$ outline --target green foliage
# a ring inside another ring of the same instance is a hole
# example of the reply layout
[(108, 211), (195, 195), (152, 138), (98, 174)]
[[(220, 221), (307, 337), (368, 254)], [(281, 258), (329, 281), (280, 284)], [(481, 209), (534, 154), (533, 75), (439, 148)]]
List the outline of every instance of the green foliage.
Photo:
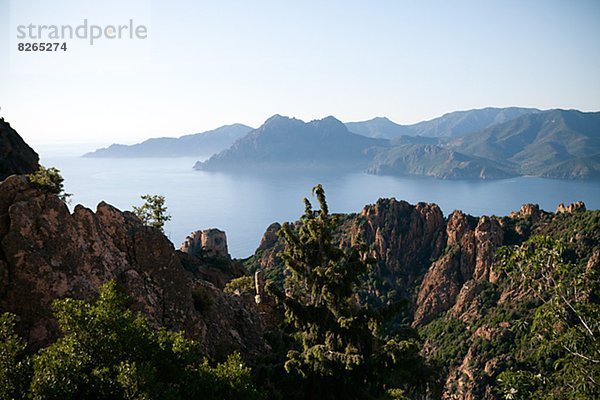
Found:
[(34, 186), (40, 189), (56, 195), (63, 201), (68, 202), (71, 194), (65, 192), (63, 183), (64, 179), (60, 174), (60, 170), (53, 167), (47, 168), (40, 166), (38, 170), (31, 174), (27, 175), (28, 181)]
[(26, 391), (30, 377), (31, 371), (30, 364), (25, 354), (26, 344), (15, 332), (15, 316), (11, 314), (5, 313), (0, 316), (0, 400), (17, 399), (26, 399)]
[(430, 360), (441, 369), (447, 369), (460, 364), (467, 353), (469, 346), (469, 340), (470, 334), (466, 323), (456, 318), (446, 317), (448, 318), (439, 318), (420, 328), (419, 333), (427, 340), (434, 342), (435, 344), (433, 353), (429, 355)]
[(171, 220), (171, 216), (167, 213), (167, 208), (165, 205), (165, 197), (161, 195), (150, 195), (148, 194), (140, 196), (145, 202), (141, 207), (133, 206), (133, 212), (145, 225), (157, 228), (164, 233), (164, 227), (165, 223)]
[(525, 371), (518, 371), (514, 372), (510, 371), (504, 371), (497, 376), (498, 390), (503, 398), (507, 400), (518, 400), (543, 399), (546, 397), (538, 397), (538, 395), (534, 395), (536, 387), (547, 384), (541, 374), (536, 375), (531, 372)]
[[(0, 398), (63, 399), (180, 399), (195, 398), (218, 399), (259, 399), (259, 392), (254, 388), (250, 369), (246, 367), (238, 354), (231, 355), (224, 363), (211, 367), (200, 355), (199, 345), (181, 334), (164, 330), (155, 331), (141, 315), (132, 313), (127, 307), (127, 299), (116, 290), (115, 285), (112, 281), (101, 288), (99, 300), (92, 304), (79, 300), (67, 299), (54, 301), (54, 309), (59, 325), (64, 335), (54, 343), (28, 358), (23, 355), (25, 344), (13, 333), (14, 319), (6, 314), (0, 318)], [(33, 367), (32, 375), (28, 372), (30, 363)]]
[[(540, 305), (534, 309), (530, 320), (521, 326), (526, 336), (523, 341), (534, 351), (521, 353), (521, 368), (504, 375), (503, 380), (498, 382), (501, 392), (506, 393), (512, 381), (520, 384), (514, 388), (518, 392), (522, 391), (521, 387), (535, 387), (536, 396), (540, 398), (567, 398), (571, 399), (600, 397), (600, 305), (598, 304), (599, 282), (598, 270), (568, 261), (567, 256), (569, 252), (564, 242), (538, 235), (520, 247), (503, 249), (500, 254), (501, 266), (513, 282), (536, 297)], [(544, 378), (544, 384), (532, 379), (522, 383), (526, 378), (539, 375)]]
[(253, 276), (244, 276), (232, 279), (231, 281), (226, 284), (224, 288), (224, 292), (230, 294), (237, 294), (239, 295), (247, 293), (254, 293), (255, 289), (254, 279)]
[(224, 363), (218, 364), (215, 368), (211, 368), (206, 362), (203, 366), (206, 375), (211, 377), (210, 384), (202, 393), (204, 398), (221, 399), (261, 399), (260, 394), (254, 386), (252, 378), (251, 369), (245, 365), (239, 353), (232, 353)]
[(286, 323), (294, 341), (294, 346), (287, 354), (285, 370), (305, 378), (307, 398), (365, 398), (384, 395), (385, 389), (403, 386), (412, 380), (418, 380), (420, 361), (416, 340), (408, 335), (397, 334), (386, 338), (382, 333), (382, 323), (392, 310), (376, 310), (359, 303), (358, 297), (363, 276), (374, 261), (366, 256), (366, 245), (357, 242), (342, 249), (332, 236), (338, 224), (337, 218), (329, 214), (323, 188), (318, 184), (313, 190), (321, 209), (314, 211), (310, 202), (305, 198), (305, 211), (298, 226), (294, 227), (288, 223), (284, 224), (279, 234), (285, 245), (281, 256), (286, 266), (284, 288), (285, 296), (272, 284), (266, 287), (284, 306)]

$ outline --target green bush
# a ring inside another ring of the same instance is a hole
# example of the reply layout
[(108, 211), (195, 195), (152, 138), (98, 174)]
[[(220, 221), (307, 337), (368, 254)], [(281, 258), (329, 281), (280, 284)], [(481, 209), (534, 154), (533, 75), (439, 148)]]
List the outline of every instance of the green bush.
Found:
[(62, 201), (68, 202), (71, 194), (65, 192), (63, 183), (64, 179), (61, 175), (59, 170), (53, 167), (47, 168), (40, 166), (40, 168), (34, 173), (27, 175), (28, 180), (33, 186), (58, 196)]
[[(70, 299), (54, 301), (54, 310), (63, 336), (49, 346), (28, 357), (23, 357), (24, 343), (14, 333), (14, 318), (4, 315), (0, 320), (0, 398), (63, 399), (174, 399), (202, 398), (211, 399), (259, 399), (259, 393), (253, 386), (250, 368), (246, 367), (238, 354), (231, 355), (226, 362), (213, 367), (201, 357), (199, 344), (186, 338), (181, 334), (162, 329), (154, 330), (140, 314), (134, 314), (126, 307), (127, 299), (116, 291), (115, 284), (111, 282), (101, 287), (99, 299), (93, 303)], [(27, 367), (31, 362), (33, 369), (32, 376)]]
[(225, 285), (224, 292), (230, 294), (234, 294), (241, 295), (247, 293), (254, 293), (255, 289), (254, 278), (251, 276), (244, 276), (237, 278), (233, 279)]

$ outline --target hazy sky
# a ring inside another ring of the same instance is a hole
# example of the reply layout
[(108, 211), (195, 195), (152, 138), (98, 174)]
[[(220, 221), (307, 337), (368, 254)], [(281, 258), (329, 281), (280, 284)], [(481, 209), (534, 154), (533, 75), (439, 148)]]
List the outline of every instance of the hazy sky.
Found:
[[(256, 127), (275, 112), (307, 120), (333, 115), (344, 121), (362, 120), (384, 115), (402, 124), (431, 118), (453, 110), (510, 105), (545, 108), (576, 108), (589, 111), (600, 110), (600, 1), (553, 0), (525, 1), (325, 1), (228, 1), (143, 1), (57, 1), (0, 0), (0, 114), (10, 121), (26, 140), (34, 144), (65, 141), (128, 142), (155, 136), (180, 136), (239, 121)], [(68, 52), (26, 54), (17, 50), (17, 25), (22, 24), (80, 24), (85, 20), (97, 25), (126, 24), (130, 19), (149, 28), (147, 40), (104, 40), (90, 47), (86, 40), (67, 40)]]

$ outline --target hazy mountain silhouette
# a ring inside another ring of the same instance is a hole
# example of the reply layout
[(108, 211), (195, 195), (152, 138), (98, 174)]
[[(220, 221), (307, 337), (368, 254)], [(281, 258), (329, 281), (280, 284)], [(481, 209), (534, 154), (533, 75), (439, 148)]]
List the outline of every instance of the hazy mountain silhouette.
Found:
[(244, 136), (254, 128), (240, 124), (234, 124), (232, 125), (226, 125), (210, 131), (196, 134), (182, 136), (178, 138), (170, 138), (166, 137), (149, 139), (141, 143), (130, 145), (114, 144), (106, 148), (99, 149), (93, 152), (85, 154), (84, 157), (102, 157), (125, 158), (148, 157), (175, 157), (209, 155), (219, 152), (229, 147), (238, 139)]
[(199, 162), (195, 165), (196, 169), (210, 170), (259, 168), (276, 166), (280, 167), (303, 168), (315, 167), (352, 168), (365, 168), (372, 157), (370, 153), (374, 147), (388, 145), (390, 141), (370, 138), (349, 132), (345, 125), (334, 117), (328, 117), (306, 123), (298, 119), (275, 115), (267, 120), (262, 126), (235, 142), (230, 148), (215, 155), (205, 162)]
[(384, 117), (378, 117), (367, 121), (346, 123), (347, 128), (352, 132), (370, 137), (394, 139), (402, 135), (432, 137), (456, 137), (487, 128), (491, 126), (511, 120), (522, 115), (536, 113), (541, 110), (530, 108), (522, 108), (518, 107), (498, 108), (489, 107), (487, 108), (452, 112), (436, 118), (411, 125), (399, 125)]

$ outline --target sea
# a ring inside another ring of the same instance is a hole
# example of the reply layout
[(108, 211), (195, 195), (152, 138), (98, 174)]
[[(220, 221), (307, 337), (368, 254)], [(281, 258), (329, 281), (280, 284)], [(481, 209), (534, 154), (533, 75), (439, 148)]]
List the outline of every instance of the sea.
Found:
[(457, 209), (473, 215), (506, 215), (526, 203), (535, 203), (545, 210), (554, 211), (558, 204), (583, 200), (588, 209), (600, 209), (600, 182), (555, 180), (532, 177), (523, 177), (499, 180), (444, 180), (370, 175), (363, 173), (335, 173), (312, 171), (294, 173), (274, 171), (243, 173), (207, 172), (193, 170), (194, 163), (207, 157), (187, 158), (144, 158), (126, 159), (82, 158), (83, 151), (69, 151), (51, 146), (36, 147), (44, 166), (58, 168), (64, 177), (66, 191), (73, 194), (69, 208), (81, 204), (94, 210), (99, 202), (104, 201), (122, 210), (131, 210), (132, 206), (142, 204), (141, 194), (160, 194), (165, 196), (168, 213), (173, 217), (165, 226), (165, 233), (177, 248), (191, 232), (201, 229), (218, 228), (226, 232), (230, 254), (237, 259), (251, 256), (259, 244), (263, 233), (271, 223), (297, 220), (304, 211), (303, 197), (311, 200), (311, 189), (317, 184), (323, 184), (331, 213), (359, 213), (366, 204), (373, 204), (380, 198), (394, 198), (414, 204), (421, 202), (436, 203), (446, 215)]

